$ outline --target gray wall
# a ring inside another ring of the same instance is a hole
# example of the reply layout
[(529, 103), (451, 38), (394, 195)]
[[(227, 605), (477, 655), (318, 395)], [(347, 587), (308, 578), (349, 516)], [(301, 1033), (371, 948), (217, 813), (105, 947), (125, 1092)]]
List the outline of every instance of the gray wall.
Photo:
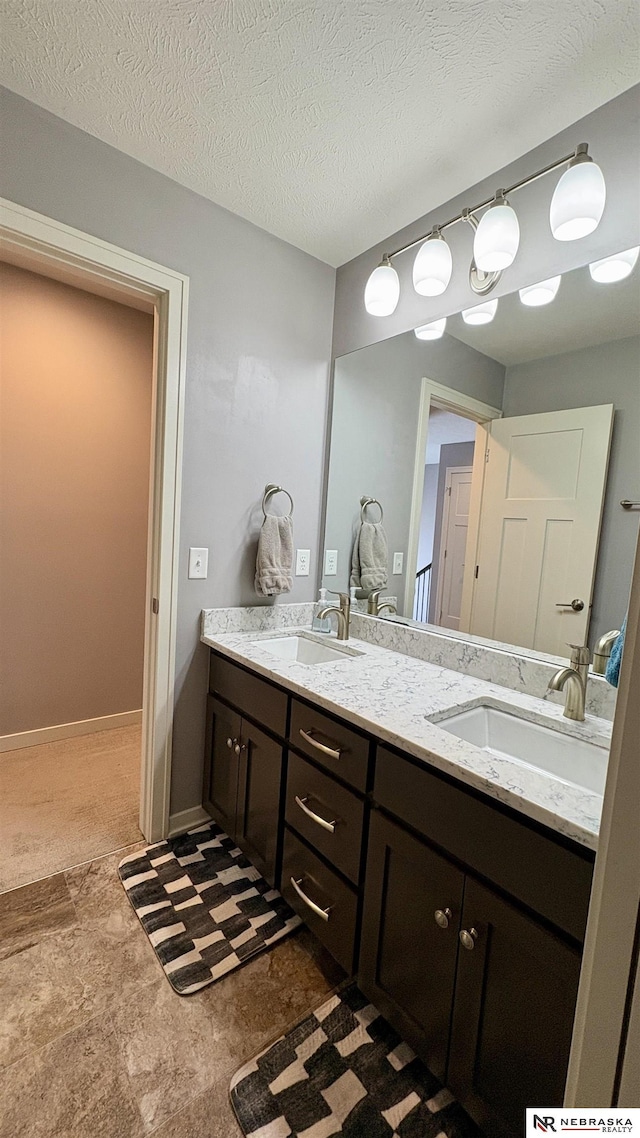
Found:
[[(190, 276), (190, 289), (181, 536), (182, 554), (178, 610), (176, 701), (171, 809), (173, 813), (200, 804), (207, 660), (207, 650), (197, 642), (201, 608), (256, 603), (251, 579), (264, 483), (277, 480), (291, 490), (296, 500), (295, 545), (312, 549), (311, 576), (296, 580), (290, 600), (312, 599), (319, 534), (322, 470), (335, 274), (329, 267), (8, 91), (1, 91), (3, 154), (0, 195)], [(187, 580), (188, 546), (210, 546), (209, 577), (205, 582)]]
[(436, 509), (434, 525), (433, 562), (429, 608), (429, 620), (432, 624), (436, 618), (437, 577), (441, 546), (441, 535), (445, 485), (447, 468), (473, 466), (473, 462), (475, 446), (473, 442), (445, 444), (441, 447), (436, 496)]
[(334, 353), (336, 357), (457, 311), (477, 302), (467, 278), (472, 246), (471, 228), (461, 223), (446, 232), (453, 252), (454, 272), (448, 289), (440, 298), (420, 298), (412, 288), (411, 274), (415, 252), (408, 252), (395, 260), (401, 283), (401, 297), (394, 315), (382, 319), (368, 315), (362, 303), (366, 279), (384, 254), (427, 233), (433, 225), (494, 194), (498, 187), (508, 185), (572, 151), (578, 142), (587, 141), (594, 159), (601, 165), (607, 184), (607, 202), (601, 224), (587, 239), (571, 242), (557, 242), (552, 236), (548, 221), (549, 206), (558, 175), (552, 174), (513, 195), (521, 226), (521, 243), (517, 258), (491, 295), (499, 297), (526, 285), (579, 266), (617, 250), (640, 244), (640, 215), (638, 209), (638, 170), (640, 166), (640, 86), (636, 86), (608, 103), (491, 177), (473, 187), (341, 267), (337, 273), (334, 330)]
[(418, 340), (412, 332), (405, 335), (336, 360), (335, 369), (325, 548), (339, 549), (338, 575), (322, 581), (330, 588), (341, 589), (348, 585), (352, 540), (359, 517), (359, 501), (364, 494), (378, 498), (384, 509), (384, 523), (389, 543), (389, 592), (403, 599), (406, 575), (391, 576), (393, 551), (404, 551), (406, 562), (422, 377), (427, 377), (500, 408), (502, 401), (504, 366), (448, 335), (433, 344)]
[(615, 417), (589, 639), (591, 644), (603, 632), (619, 627), (627, 608), (638, 530), (639, 511), (625, 511), (618, 505), (622, 498), (640, 501), (640, 337), (631, 337), (507, 368), (503, 408), (505, 417), (591, 405), (615, 404)]

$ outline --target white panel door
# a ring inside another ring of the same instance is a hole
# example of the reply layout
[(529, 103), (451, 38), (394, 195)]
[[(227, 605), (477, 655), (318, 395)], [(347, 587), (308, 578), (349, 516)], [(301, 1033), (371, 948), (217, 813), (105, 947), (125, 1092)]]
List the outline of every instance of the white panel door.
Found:
[(438, 574), (436, 606), (436, 624), (445, 627), (459, 630), (468, 527), (472, 472), (472, 467), (464, 468), (451, 468), (447, 470)]
[[(584, 644), (587, 636), (614, 410), (612, 404), (494, 420), (491, 425), (481, 513), (476, 580), (470, 630), (474, 634), (556, 655), (566, 655), (567, 643)], [(577, 612), (569, 604), (575, 599), (585, 606)]]

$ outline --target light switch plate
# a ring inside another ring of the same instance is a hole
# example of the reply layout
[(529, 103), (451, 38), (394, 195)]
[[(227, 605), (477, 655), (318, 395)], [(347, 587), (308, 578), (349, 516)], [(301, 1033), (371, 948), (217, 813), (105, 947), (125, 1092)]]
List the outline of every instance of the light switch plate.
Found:
[(209, 552), (208, 548), (200, 548), (190, 547), (189, 552), (189, 560), (188, 577), (191, 579), (203, 579), (207, 578), (208, 572), (208, 556)]
[(306, 549), (296, 549), (296, 576), (308, 576), (310, 572), (310, 550)]
[(398, 575), (402, 574), (403, 570), (403, 562), (404, 556), (403, 552), (394, 552), (393, 557), (393, 569), (392, 571), (393, 575)]
[(324, 575), (329, 576), (337, 575), (338, 561), (338, 550), (327, 550), (325, 552)]

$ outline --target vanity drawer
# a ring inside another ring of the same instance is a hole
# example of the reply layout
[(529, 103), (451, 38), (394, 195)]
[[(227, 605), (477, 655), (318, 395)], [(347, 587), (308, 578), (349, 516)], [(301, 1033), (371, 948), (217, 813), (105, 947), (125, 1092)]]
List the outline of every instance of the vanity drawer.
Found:
[(584, 939), (593, 870), (593, 858), (587, 850), (584, 855), (497, 808), (425, 767), (421, 767), (380, 746), (377, 752), (374, 797), (377, 803), (458, 859), (579, 941)]
[(286, 821), (354, 883), (358, 881), (360, 865), (364, 809), (364, 803), (351, 792), (339, 784), (335, 780), (292, 752), (289, 757), (286, 800)]
[(285, 830), (281, 891), (283, 896), (340, 964), (349, 974), (353, 972), (357, 899), (356, 893), (333, 872), (310, 850), (289, 831)]
[(211, 692), (219, 695), (239, 709), (245, 714), (281, 737), (286, 736), (287, 706), (287, 696), (285, 692), (259, 677), (243, 669), (227, 659), (212, 652), (210, 663), (209, 688)]
[(351, 785), (364, 792), (367, 784), (369, 740), (330, 715), (292, 699), (290, 741), (296, 748)]

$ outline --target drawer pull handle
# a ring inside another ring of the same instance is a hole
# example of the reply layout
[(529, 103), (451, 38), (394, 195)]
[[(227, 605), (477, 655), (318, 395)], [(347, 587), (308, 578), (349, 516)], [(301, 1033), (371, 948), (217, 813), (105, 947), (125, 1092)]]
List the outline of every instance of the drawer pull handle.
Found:
[(437, 909), (434, 914), (435, 923), (441, 928), (446, 930), (449, 926), (449, 922), (452, 916), (452, 911), (448, 908), (443, 909), (445, 910)]
[(476, 941), (478, 937), (478, 931), (473, 927), (468, 930), (464, 929), (460, 931), (459, 938), (462, 945), (466, 950), (470, 951), (474, 949)]
[(338, 761), (341, 755), (341, 748), (337, 745), (332, 747), (322, 743), (312, 735), (311, 729), (306, 731), (300, 727), (299, 732), (300, 736), (309, 744), (324, 754)]
[(297, 880), (291, 875), (290, 883), (302, 901), (319, 917), (326, 922), (329, 920), (331, 910), (330, 906), (325, 909), (323, 909), (310, 899), (302, 889), (303, 877)]
[(308, 804), (308, 797), (302, 798), (296, 795), (295, 800), (298, 807), (312, 820), (332, 835), (335, 831), (336, 821), (335, 819), (330, 822), (326, 820), (309, 808)]

